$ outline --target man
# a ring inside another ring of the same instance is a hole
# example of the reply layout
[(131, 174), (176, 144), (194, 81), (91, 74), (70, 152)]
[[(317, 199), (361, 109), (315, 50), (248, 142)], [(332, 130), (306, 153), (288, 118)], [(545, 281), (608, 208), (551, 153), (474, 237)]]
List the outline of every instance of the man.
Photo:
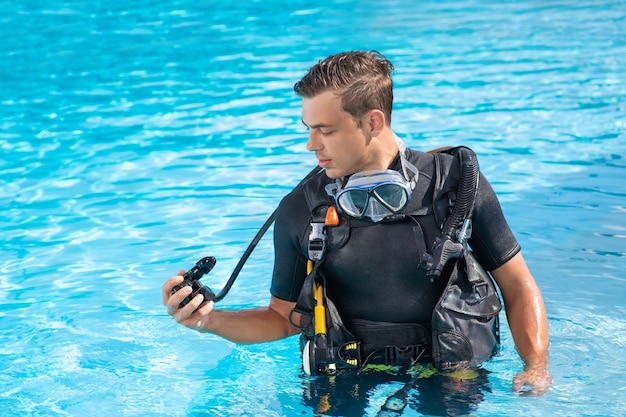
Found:
[[(343, 219), (355, 214), (338, 198), (349, 179), (372, 171), (391, 175), (389, 170), (401, 172), (412, 201), (393, 212), (421, 214), (404, 216), (401, 221), (386, 221), (388, 204), (379, 197), (368, 196), (367, 209), (348, 222), (353, 225), (338, 249), (329, 250), (322, 268), (327, 284), (327, 291), (346, 322), (421, 323), (427, 327), (434, 307), (445, 286), (439, 282), (431, 283), (419, 266), (424, 251), (431, 246), (439, 231), (430, 207), (435, 171), (433, 155), (406, 149), (391, 129), (392, 89), (392, 64), (377, 52), (352, 51), (331, 56), (312, 67), (294, 88), (302, 100), (302, 121), (309, 131), (307, 150), (314, 152), (324, 172), (293, 191), (283, 199), (278, 209), (274, 233), (275, 262), (269, 306), (261, 308), (233, 311), (214, 309), (214, 302), (204, 303), (201, 294), (179, 309), (180, 302), (192, 293), (188, 285), (172, 295), (172, 289), (182, 282), (183, 270), (163, 284), (163, 302), (177, 322), (194, 330), (213, 333), (234, 342), (244, 344), (264, 342), (292, 336), (301, 330), (292, 325), (291, 316), (307, 273), (307, 256), (311, 215), (310, 199), (333, 199), (327, 196), (329, 185)], [(527, 388), (534, 394), (544, 394), (553, 383), (548, 367), (548, 325), (542, 296), (523, 258), (518, 244), (505, 221), (495, 194), (485, 179), (481, 176), (472, 219), (473, 231), (469, 243), (484, 268), (490, 272), (501, 290), (508, 320), (518, 353), (524, 362), (524, 369), (513, 380), (513, 390), (519, 392)]]

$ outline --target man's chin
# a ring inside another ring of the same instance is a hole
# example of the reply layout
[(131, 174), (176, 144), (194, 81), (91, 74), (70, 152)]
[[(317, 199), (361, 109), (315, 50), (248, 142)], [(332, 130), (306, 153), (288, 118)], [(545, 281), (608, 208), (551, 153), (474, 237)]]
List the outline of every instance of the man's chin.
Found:
[(332, 179), (336, 179), (342, 177), (343, 175), (337, 169), (329, 168), (325, 168), (325, 172), (328, 177)]

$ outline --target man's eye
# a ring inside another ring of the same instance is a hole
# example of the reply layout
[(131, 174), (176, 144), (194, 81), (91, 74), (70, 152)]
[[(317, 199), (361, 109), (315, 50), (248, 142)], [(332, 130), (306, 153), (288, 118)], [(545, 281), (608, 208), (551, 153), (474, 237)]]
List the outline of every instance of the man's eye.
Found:
[(320, 132), (324, 135), (329, 135), (333, 133), (335, 131), (331, 130), (326, 130), (320, 129)]

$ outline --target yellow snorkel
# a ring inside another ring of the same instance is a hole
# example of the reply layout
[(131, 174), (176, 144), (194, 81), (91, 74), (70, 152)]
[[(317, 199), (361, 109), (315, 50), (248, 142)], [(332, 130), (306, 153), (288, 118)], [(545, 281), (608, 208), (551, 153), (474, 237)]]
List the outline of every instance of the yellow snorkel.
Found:
[[(318, 336), (322, 335), (326, 335), (327, 331), (326, 320), (326, 310), (324, 304), (324, 299), (323, 295), (324, 291), (323, 284), (315, 282), (314, 284), (314, 298), (316, 303), (314, 309), (314, 324), (315, 334)], [(313, 261), (308, 260), (307, 265), (307, 274), (310, 274), (313, 268)]]

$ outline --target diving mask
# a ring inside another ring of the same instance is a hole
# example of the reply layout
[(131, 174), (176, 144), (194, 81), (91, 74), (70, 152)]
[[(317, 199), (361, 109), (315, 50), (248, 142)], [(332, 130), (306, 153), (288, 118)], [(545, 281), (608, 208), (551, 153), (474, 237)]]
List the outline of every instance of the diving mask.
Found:
[(339, 209), (350, 216), (359, 219), (368, 217), (376, 223), (390, 215), (398, 213), (404, 209), (410, 200), (414, 186), (414, 182), (407, 181), (399, 172), (392, 170), (374, 170), (357, 173), (351, 176), (343, 188), (339, 188), (337, 184), (330, 184), (327, 188), (327, 194), (333, 196)]

